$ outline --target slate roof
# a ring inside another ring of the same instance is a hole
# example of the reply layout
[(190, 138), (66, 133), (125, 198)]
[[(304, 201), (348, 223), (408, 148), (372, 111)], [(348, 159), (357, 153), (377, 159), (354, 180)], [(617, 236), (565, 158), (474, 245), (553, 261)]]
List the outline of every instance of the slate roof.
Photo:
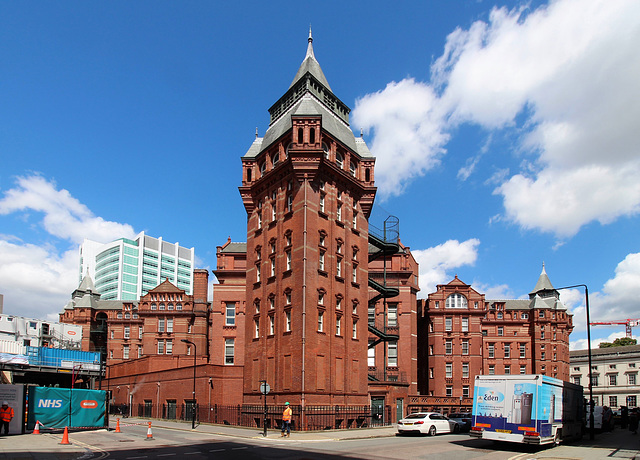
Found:
[[(302, 91), (293, 95), (292, 88), (305, 78), (312, 78), (322, 85), (330, 94), (330, 98), (335, 98), (326, 78), (313, 52), (311, 32), (310, 30), (307, 53), (290, 86), (286, 95), (290, 94), (295, 101), (291, 106), (287, 108), (272, 121), (263, 138), (257, 137), (244, 155), (245, 158), (255, 158), (274, 143), (292, 127), (291, 115), (318, 115), (322, 117), (322, 128), (332, 135), (347, 147), (358, 154), (362, 158), (374, 158), (366, 145), (365, 141), (361, 138), (356, 139), (348, 123), (348, 108), (336, 98), (340, 105), (345, 108), (346, 112), (342, 114), (345, 119), (341, 118), (335, 113), (307, 87), (301, 97)], [(277, 103), (273, 106), (281, 107), (283, 103)]]
[(246, 253), (247, 249), (247, 243), (245, 242), (231, 242), (221, 249), (221, 253)]

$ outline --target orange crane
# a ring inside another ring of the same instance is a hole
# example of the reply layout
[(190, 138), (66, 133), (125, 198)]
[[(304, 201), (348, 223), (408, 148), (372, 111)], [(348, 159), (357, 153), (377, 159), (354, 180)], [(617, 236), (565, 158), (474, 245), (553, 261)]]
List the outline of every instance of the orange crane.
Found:
[(627, 319), (625, 320), (609, 321), (595, 322), (591, 322), (590, 325), (625, 325), (626, 329), (626, 337), (632, 338), (632, 331), (631, 327), (640, 326), (640, 319)]

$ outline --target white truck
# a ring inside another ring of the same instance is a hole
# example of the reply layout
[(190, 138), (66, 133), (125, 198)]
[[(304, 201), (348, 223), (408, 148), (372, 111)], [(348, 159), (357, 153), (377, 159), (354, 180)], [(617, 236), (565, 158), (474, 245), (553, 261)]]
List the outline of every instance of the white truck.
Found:
[(558, 445), (561, 441), (581, 439), (583, 426), (583, 387), (539, 374), (521, 375), (479, 375), (475, 377), (474, 396), (470, 436), (477, 438), (538, 445), (549, 444)]

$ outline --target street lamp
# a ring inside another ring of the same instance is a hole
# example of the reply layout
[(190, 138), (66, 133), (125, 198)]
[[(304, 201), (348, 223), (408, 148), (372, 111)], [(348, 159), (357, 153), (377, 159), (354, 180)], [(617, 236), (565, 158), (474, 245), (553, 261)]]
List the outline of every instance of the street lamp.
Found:
[(592, 441), (594, 438), (594, 404), (592, 388), (592, 357), (590, 333), (590, 322), (589, 303), (588, 288), (586, 284), (579, 284), (575, 285), (556, 288), (556, 290), (569, 289), (573, 288), (584, 287), (585, 293), (585, 300), (587, 328), (588, 361), (589, 371), (588, 376), (589, 400), (590, 414), (589, 418), (590, 438)]
[(183, 339), (180, 341), (192, 345), (194, 349), (193, 377), (193, 387), (192, 396), (193, 400), (192, 415), (192, 429), (195, 429), (196, 413), (196, 362), (197, 348), (195, 343), (187, 339)]

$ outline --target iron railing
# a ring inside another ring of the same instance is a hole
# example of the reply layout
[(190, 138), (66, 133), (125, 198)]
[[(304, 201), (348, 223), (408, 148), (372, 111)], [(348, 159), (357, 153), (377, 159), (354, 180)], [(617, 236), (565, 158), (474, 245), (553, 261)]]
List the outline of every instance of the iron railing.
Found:
[[(391, 407), (386, 405), (383, 412), (380, 407), (362, 406), (307, 406), (303, 415), (301, 406), (291, 405), (292, 413), (291, 429), (301, 431), (325, 430), (334, 429), (351, 429), (364, 428), (372, 426), (386, 426), (391, 424)], [(248, 427), (263, 428), (265, 423), (265, 409), (263, 405), (195, 405), (197, 423), (205, 423)], [(193, 420), (192, 404), (163, 404), (159, 406), (147, 403), (134, 405), (132, 414), (139, 417), (148, 418), (158, 418), (168, 420), (181, 420), (187, 422)], [(267, 406), (266, 425), (269, 429), (279, 428), (282, 423), (282, 415), (285, 406), (271, 406)], [(128, 416), (128, 407), (125, 405), (111, 406), (110, 412), (115, 415)]]

